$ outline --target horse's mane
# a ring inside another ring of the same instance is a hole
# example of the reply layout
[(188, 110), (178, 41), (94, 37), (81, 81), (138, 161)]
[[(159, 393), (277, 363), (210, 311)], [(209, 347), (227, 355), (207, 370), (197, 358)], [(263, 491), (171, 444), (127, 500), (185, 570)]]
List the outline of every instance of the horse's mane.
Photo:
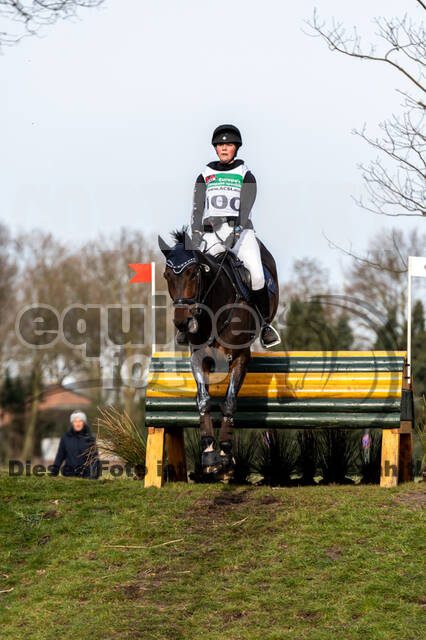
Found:
[(180, 228), (182, 229), (175, 229), (175, 230), (171, 232), (171, 235), (178, 245), (180, 243), (184, 244), (185, 239), (185, 235), (188, 231), (188, 225), (185, 225)]

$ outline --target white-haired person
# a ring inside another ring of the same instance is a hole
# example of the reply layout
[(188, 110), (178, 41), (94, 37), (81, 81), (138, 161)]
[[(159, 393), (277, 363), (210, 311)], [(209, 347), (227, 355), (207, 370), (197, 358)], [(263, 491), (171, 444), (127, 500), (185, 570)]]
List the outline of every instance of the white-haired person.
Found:
[(71, 426), (61, 437), (57, 454), (51, 468), (51, 475), (57, 476), (63, 463), (61, 474), (65, 476), (78, 477), (94, 479), (99, 477), (100, 473), (100, 467), (98, 451), (94, 446), (96, 439), (92, 434), (87, 423), (87, 415), (82, 411), (78, 410), (73, 412), (70, 417)]

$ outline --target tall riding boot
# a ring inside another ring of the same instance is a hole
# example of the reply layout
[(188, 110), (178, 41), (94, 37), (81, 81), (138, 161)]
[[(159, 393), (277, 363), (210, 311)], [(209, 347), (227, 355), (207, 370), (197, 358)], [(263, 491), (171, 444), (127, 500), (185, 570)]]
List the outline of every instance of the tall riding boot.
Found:
[(278, 333), (270, 324), (269, 309), (269, 296), (266, 282), (261, 290), (252, 290), (252, 298), (259, 315), (261, 327), (260, 336), (260, 340), (263, 347), (271, 347), (282, 342)]

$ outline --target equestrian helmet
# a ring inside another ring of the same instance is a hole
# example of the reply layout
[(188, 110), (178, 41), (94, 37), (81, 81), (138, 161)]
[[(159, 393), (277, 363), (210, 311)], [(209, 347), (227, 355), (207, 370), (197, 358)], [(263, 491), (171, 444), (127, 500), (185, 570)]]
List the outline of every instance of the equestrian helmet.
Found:
[(214, 130), (212, 138), (212, 145), (215, 146), (218, 144), (233, 143), (237, 145), (237, 150), (242, 144), (242, 139), (241, 134), (239, 130), (236, 126), (228, 124), (224, 124), (219, 126)]

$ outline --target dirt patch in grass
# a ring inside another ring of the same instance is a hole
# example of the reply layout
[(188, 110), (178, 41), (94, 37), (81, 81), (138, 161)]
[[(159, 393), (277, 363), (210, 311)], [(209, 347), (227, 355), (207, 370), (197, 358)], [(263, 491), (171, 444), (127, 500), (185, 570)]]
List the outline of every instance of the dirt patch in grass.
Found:
[(183, 574), (190, 574), (192, 571), (183, 571), (170, 569), (167, 565), (146, 569), (141, 569), (136, 576), (137, 580), (133, 582), (116, 586), (115, 590), (121, 592), (124, 597), (131, 600), (147, 599), (151, 599), (154, 592), (162, 587), (174, 582), (178, 582), (180, 578), (184, 577)]
[(282, 501), (278, 498), (272, 495), (264, 495), (266, 496), (261, 496), (260, 500), (258, 501), (260, 505), (266, 506), (267, 505), (282, 503)]
[(297, 614), (296, 614), (298, 618), (304, 619), (309, 621), (314, 622), (318, 621), (321, 617), (321, 615), (317, 612), (311, 612), (303, 610), (298, 610)]
[(413, 510), (423, 509), (426, 505), (426, 486), (422, 491), (418, 491), (407, 493), (403, 493), (398, 495), (393, 498), (393, 503), (401, 504)]
[(224, 623), (228, 623), (233, 622), (245, 617), (248, 614), (241, 612), (233, 612), (235, 613), (231, 613), (223, 614), (223, 619)]
[(60, 511), (53, 509), (51, 510), (49, 510), (42, 514), (42, 518), (46, 519), (51, 518), (57, 518), (62, 516), (62, 514)]
[(222, 493), (214, 497), (213, 501), (209, 508), (211, 509), (212, 507), (221, 506), (221, 507), (226, 506), (240, 504), (244, 502), (245, 496), (247, 494), (247, 490), (240, 492), (232, 492)]
[(335, 546), (330, 547), (326, 552), (327, 557), (333, 560), (338, 560), (342, 558), (343, 556), (343, 552), (341, 548), (337, 546), (333, 545)]
[[(289, 506), (279, 497), (266, 493), (261, 493), (251, 488), (236, 487), (223, 489), (208, 497), (205, 495), (198, 499), (183, 515), (188, 524), (188, 532), (194, 533), (203, 529), (219, 528), (223, 526), (236, 527), (242, 525), (253, 516), (261, 516), (265, 521), (265, 525), (270, 524), (283, 509), (288, 510)], [(272, 529), (275, 534), (275, 529), (272, 525)]]
[(225, 491), (210, 497), (203, 497), (199, 499), (184, 513), (184, 517), (188, 520), (192, 521), (195, 525), (200, 525), (204, 526), (207, 522), (218, 521), (225, 521), (230, 511), (237, 513), (241, 511), (241, 508), (246, 506), (249, 490), (238, 491), (238, 490), (232, 491)]

